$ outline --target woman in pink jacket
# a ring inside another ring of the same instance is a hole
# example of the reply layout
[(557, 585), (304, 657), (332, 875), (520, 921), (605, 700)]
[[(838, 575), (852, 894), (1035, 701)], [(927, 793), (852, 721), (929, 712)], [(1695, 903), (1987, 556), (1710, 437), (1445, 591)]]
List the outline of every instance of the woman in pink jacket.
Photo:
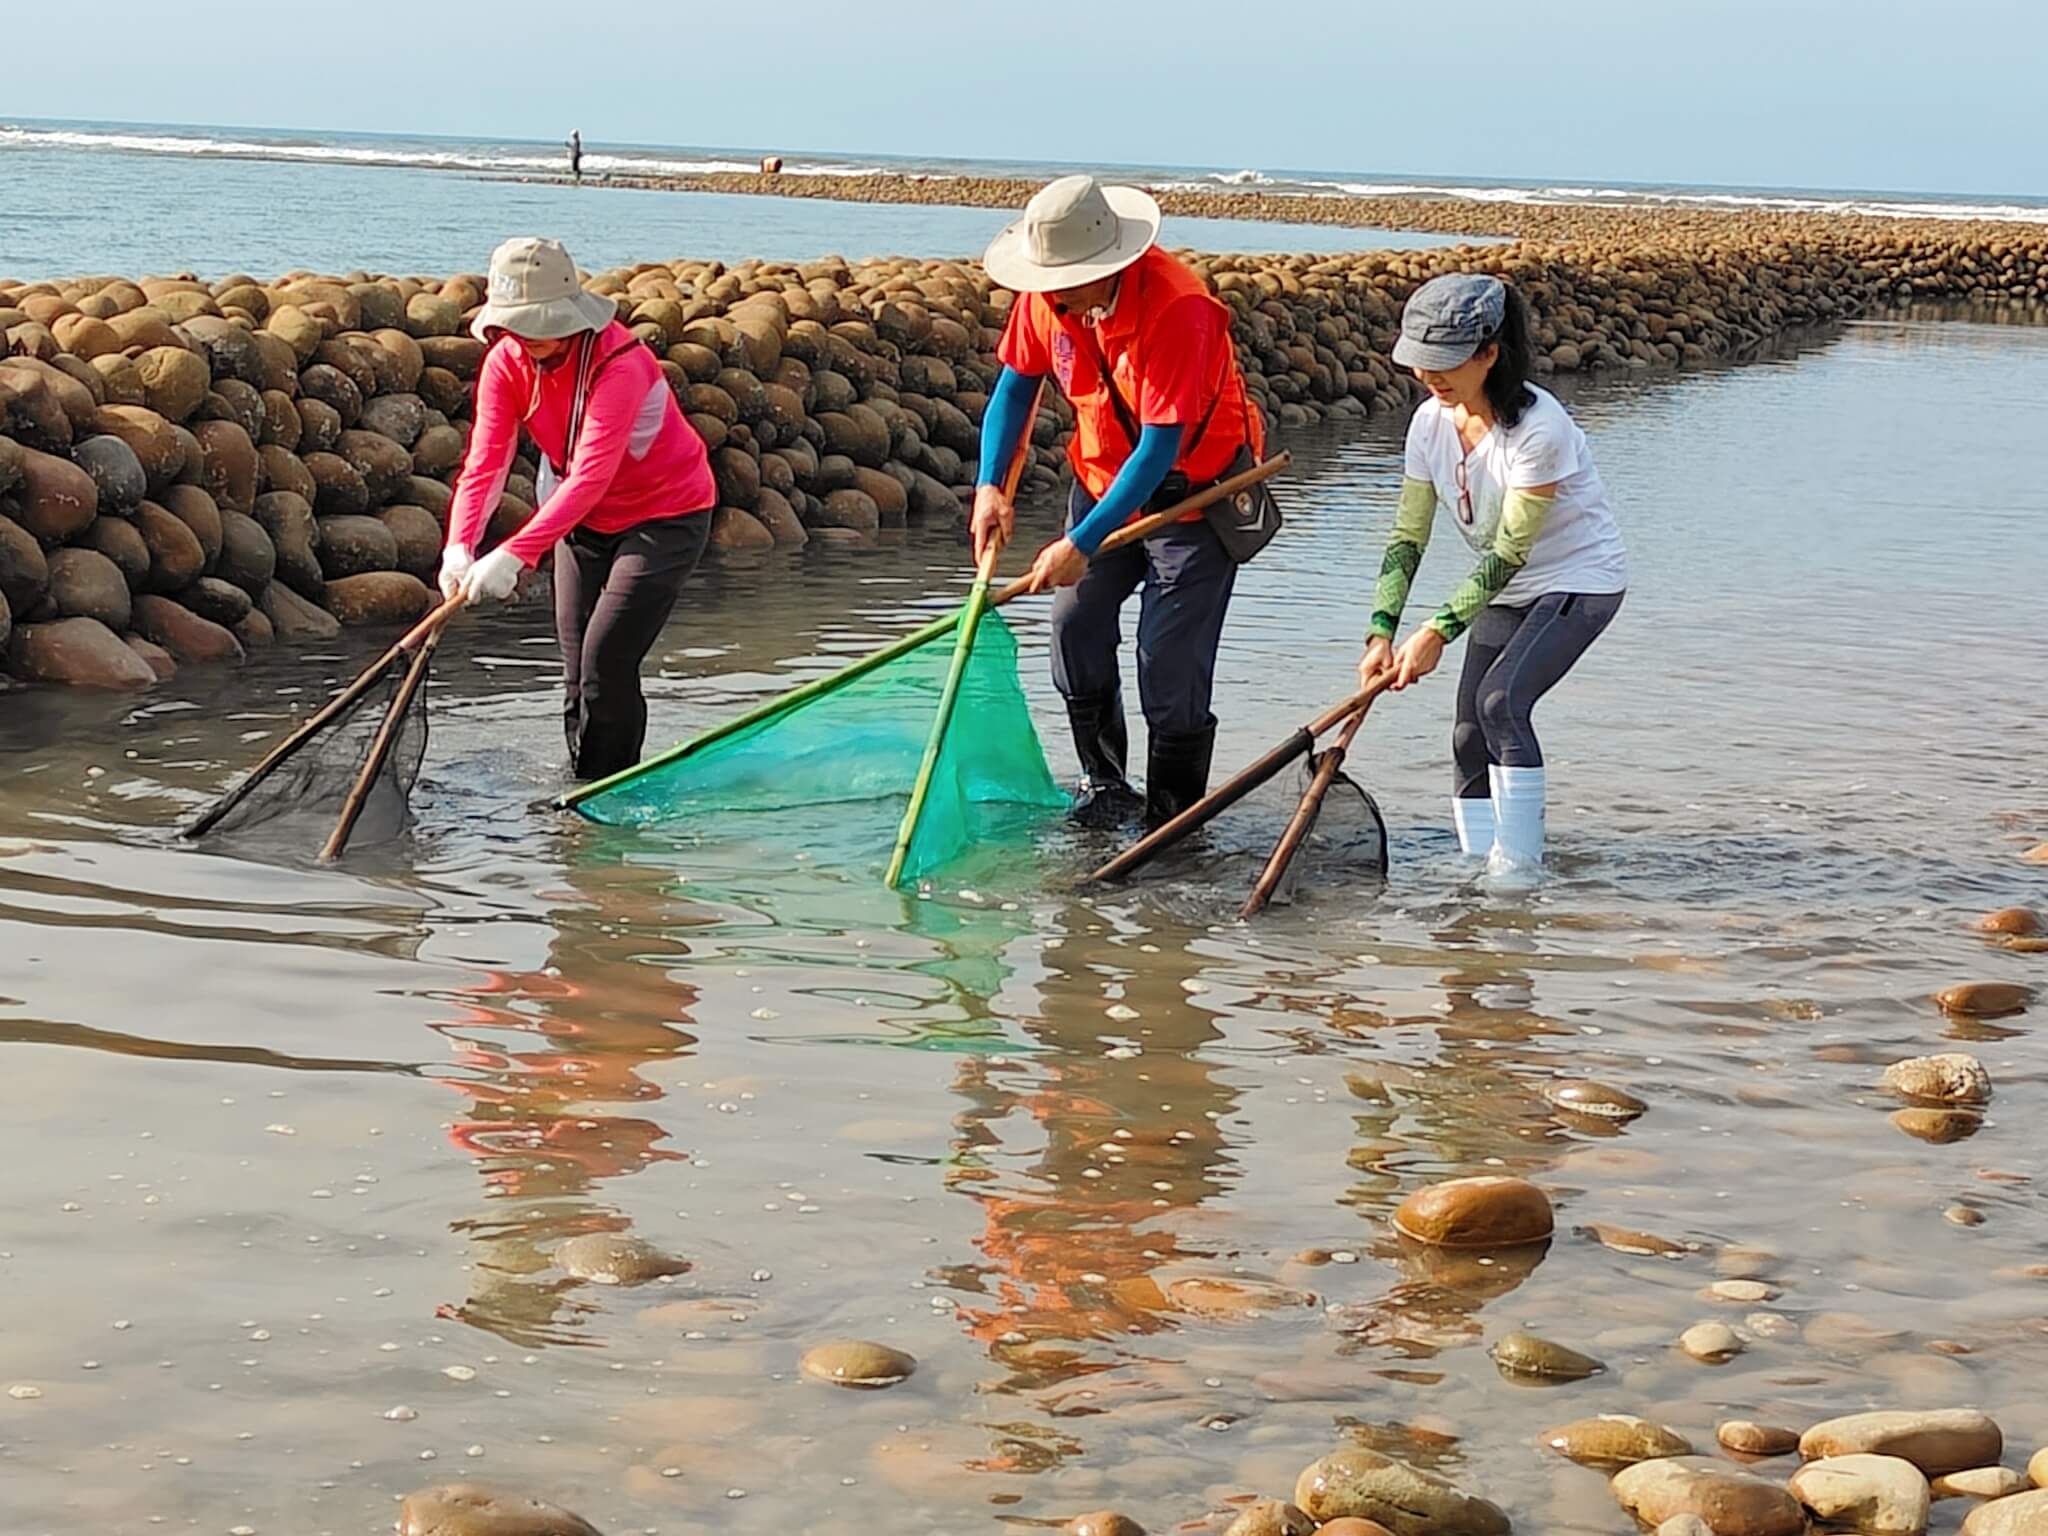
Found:
[[(683, 417), (654, 355), (616, 319), (613, 301), (583, 290), (567, 250), (557, 241), (523, 238), (506, 242), (492, 256), (488, 301), (471, 328), (490, 347), (477, 380), (474, 429), (452, 503), (440, 579), (442, 593), (474, 603), (510, 597), (520, 573), (552, 550), (557, 629), (564, 661), (565, 729), (572, 769), (579, 778), (601, 778), (638, 762), (647, 724), (639, 671), (707, 542), (716, 493), (705, 444)], [(476, 552), (511, 471), (522, 427), (540, 452), (539, 509), (522, 527), (479, 559)]]

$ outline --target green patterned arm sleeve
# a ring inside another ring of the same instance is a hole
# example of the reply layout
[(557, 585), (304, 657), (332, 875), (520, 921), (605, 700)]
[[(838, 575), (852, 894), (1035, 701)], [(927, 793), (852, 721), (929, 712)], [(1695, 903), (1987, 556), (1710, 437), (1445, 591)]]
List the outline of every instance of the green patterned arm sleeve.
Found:
[(1554, 490), (1539, 494), (1523, 489), (1511, 489), (1506, 496), (1494, 545), (1429, 623), (1448, 643), (1460, 637), (1482, 609), (1501, 593), (1527, 562), (1531, 549), (1556, 498)]
[(1432, 532), (1437, 495), (1431, 482), (1405, 477), (1394, 527), (1386, 546), (1375, 594), (1375, 606), (1368, 633), (1390, 639), (1395, 635), (1415, 575)]

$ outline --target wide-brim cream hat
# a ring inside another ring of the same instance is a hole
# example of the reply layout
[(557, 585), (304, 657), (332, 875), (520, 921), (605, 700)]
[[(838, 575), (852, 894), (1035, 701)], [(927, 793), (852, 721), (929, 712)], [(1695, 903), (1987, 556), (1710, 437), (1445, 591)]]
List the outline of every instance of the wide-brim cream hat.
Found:
[(1135, 263), (1157, 241), (1162, 217), (1157, 201), (1136, 187), (1100, 185), (1085, 173), (1054, 180), (1031, 198), (1021, 218), (998, 234), (984, 254), (983, 265), (994, 282), (1015, 292), (1040, 293), (1084, 286), (1112, 275)]
[(493, 331), (505, 331), (531, 340), (552, 340), (603, 329), (616, 315), (615, 301), (583, 289), (570, 255), (558, 240), (522, 237), (506, 241), (493, 253), (488, 280), (487, 301), (471, 325), (473, 336), (488, 342)]

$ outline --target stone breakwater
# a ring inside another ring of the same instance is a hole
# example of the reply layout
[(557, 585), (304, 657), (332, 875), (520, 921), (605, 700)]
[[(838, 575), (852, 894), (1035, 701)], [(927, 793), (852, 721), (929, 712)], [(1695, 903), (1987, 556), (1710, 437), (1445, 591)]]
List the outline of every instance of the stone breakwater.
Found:
[[(185, 663), (233, 661), (273, 639), (330, 638), (341, 624), (401, 624), (426, 611), (484, 349), (466, 330), (483, 297), (483, 279), (294, 273), (263, 283), (247, 275), (0, 284), (0, 647), (21, 681), (147, 687)], [(1189, 257), (1229, 306), (1252, 394), (1278, 429), (1407, 408), (1416, 388), (1389, 360), (1402, 303), (1418, 284), (1446, 270), (1491, 270), (1513, 279), (1530, 300), (1540, 374), (1694, 366), (1744, 358), (1783, 332), (1917, 299), (2037, 303), (2048, 297), (2048, 227), (1517, 208), (1507, 217), (1545, 230), (1510, 244), (1397, 253)], [(720, 495), (711, 545), (724, 558), (821, 545), (867, 547), (959, 521), (976, 472), (979, 432), (1009, 298), (970, 262), (832, 259), (804, 264), (673, 262), (606, 271), (587, 278), (656, 353), (683, 409), (710, 446)], [(1036, 426), (1025, 492), (1044, 495), (1059, 485), (1072, 413), (1055, 393)], [(536, 465), (529, 446), (508, 482), (490, 536), (500, 538), (533, 510)]]

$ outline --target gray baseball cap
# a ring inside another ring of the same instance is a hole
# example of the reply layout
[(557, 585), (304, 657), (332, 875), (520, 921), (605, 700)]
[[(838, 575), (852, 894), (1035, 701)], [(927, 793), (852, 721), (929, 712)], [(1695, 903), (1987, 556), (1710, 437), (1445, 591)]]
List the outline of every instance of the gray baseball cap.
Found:
[(1466, 362), (1501, 329), (1505, 317), (1506, 289), (1499, 279), (1483, 274), (1460, 273), (1434, 277), (1410, 296), (1402, 312), (1400, 336), (1393, 349), (1393, 359), (1400, 366), (1445, 372)]

